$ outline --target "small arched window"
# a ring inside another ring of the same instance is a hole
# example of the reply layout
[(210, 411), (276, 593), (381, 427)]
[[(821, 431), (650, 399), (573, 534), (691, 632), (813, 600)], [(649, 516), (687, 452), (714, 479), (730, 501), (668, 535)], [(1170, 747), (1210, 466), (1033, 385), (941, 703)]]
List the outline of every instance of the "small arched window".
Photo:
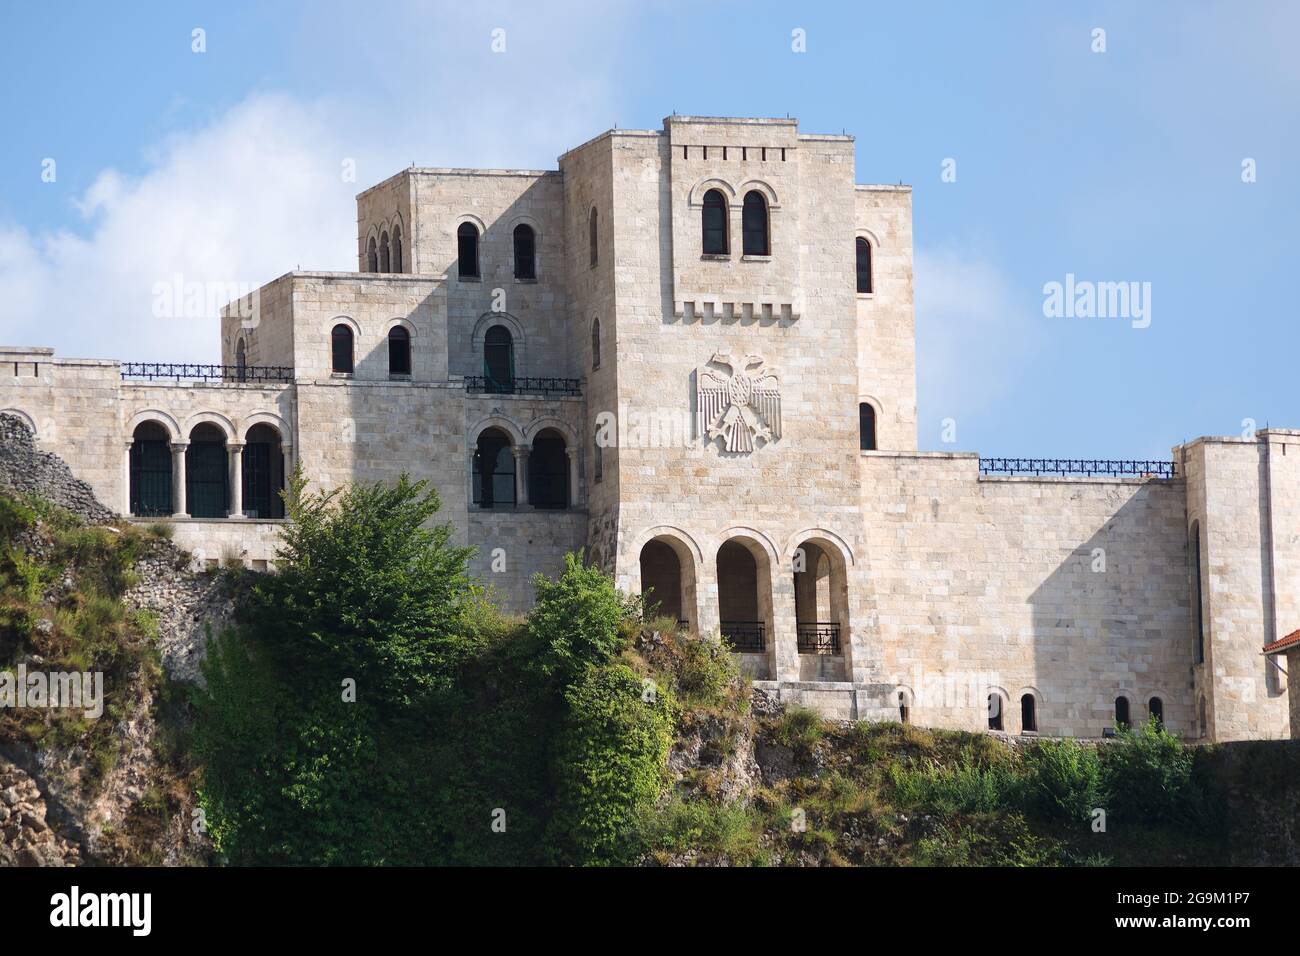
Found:
[(898, 706), (900, 718), (900, 723), (907, 724), (910, 722), (910, 714), (905, 692), (898, 692)]
[(709, 189), (703, 199), (702, 222), (702, 250), (704, 255), (724, 255), (728, 253), (728, 209), (726, 199), (719, 189)]
[(872, 251), (870, 243), (864, 238), (858, 237), (855, 244), (856, 254), (856, 291), (860, 294), (873, 293), (872, 272)]
[(351, 328), (345, 324), (340, 323), (333, 328), (331, 334), (332, 364), (332, 371), (336, 373), (352, 373), (354, 369), (353, 354), (354, 337)]
[(500, 324), (489, 328), (484, 339), (484, 374), (487, 392), (502, 394), (509, 394), (514, 392), (514, 374), (513, 339), (509, 330)]
[(1122, 728), (1130, 724), (1130, 707), (1128, 698), (1121, 695), (1115, 699), (1114, 708), (1114, 717), (1116, 728)]
[(379, 271), (379, 263), (376, 239), (372, 236), (368, 241), (367, 250), (367, 272), (375, 273)]
[(742, 211), (743, 255), (766, 256), (770, 254), (768, 206), (765, 197), (756, 190), (752, 190), (744, 196)]
[(462, 278), (476, 278), (480, 277), (479, 264), (479, 231), (472, 223), (461, 223), (457, 230), (458, 246), (458, 275)]
[(383, 273), (390, 273), (390, 250), (389, 235), (386, 231), (381, 234), (379, 245), (379, 271)]
[(596, 434), (593, 440), (593, 454), (592, 458), (593, 466), (593, 484), (600, 484), (603, 480), (603, 468), (602, 447), (600, 443), (599, 432), (598, 428)]
[(389, 359), (389, 371), (391, 375), (409, 376), (411, 372), (411, 348), (409, 331), (404, 327), (395, 325), (388, 334)]
[(1190, 531), (1192, 540), (1194, 583), (1194, 619), (1196, 631), (1196, 641), (1195, 664), (1202, 664), (1205, 660), (1205, 653), (1202, 569), (1202, 549), (1199, 522), (1193, 522)]
[(247, 362), (246, 357), (246, 346), (245, 341), (241, 338), (237, 343), (235, 356), (236, 362), (236, 375), (238, 381), (244, 381)]
[(1208, 729), (1207, 701), (1205, 696), (1201, 695), (1199, 699), (1198, 709), (1199, 721), (1199, 736), (1204, 737), (1208, 735)]
[(1036, 701), (1033, 695), (1026, 693), (1021, 697), (1021, 727), (1022, 733), (1027, 732), (1037, 732), (1036, 711)]
[(600, 369), (601, 353), (601, 335), (600, 322), (599, 318), (595, 318), (592, 323), (591, 334), (592, 370)]
[(516, 279), (532, 280), (536, 279), (535, 244), (535, 235), (533, 229), (524, 223), (516, 227), (513, 234), (515, 265), (515, 275)]
[(1150, 717), (1155, 720), (1157, 727), (1164, 728), (1163, 702), (1161, 698), (1157, 697), (1152, 697), (1149, 701), (1148, 708)]
[(860, 450), (876, 450), (877, 446), (876, 439), (876, 416), (874, 407), (870, 403), (862, 402), (859, 407)]
[(594, 205), (590, 211), (589, 220), (590, 265), (593, 267), (597, 265), (598, 259), (598, 214)]
[(1002, 701), (999, 694), (993, 693), (988, 696), (988, 729), (999, 731), (1003, 730)]
[(401, 273), (404, 271), (403, 266), (403, 248), (402, 235), (400, 227), (395, 227), (393, 232), (392, 251), (392, 261), (391, 265), (393, 273)]

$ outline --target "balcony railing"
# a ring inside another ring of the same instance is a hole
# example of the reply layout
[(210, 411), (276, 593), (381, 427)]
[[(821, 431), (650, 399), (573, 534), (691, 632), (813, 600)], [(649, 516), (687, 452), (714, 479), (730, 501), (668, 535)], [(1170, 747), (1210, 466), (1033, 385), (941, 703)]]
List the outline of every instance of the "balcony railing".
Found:
[(293, 368), (280, 366), (252, 366), (158, 363), (120, 363), (121, 379), (217, 381), (227, 383), (283, 383), (293, 381)]
[(740, 621), (721, 621), (720, 626), (721, 637), (736, 653), (762, 653), (765, 649), (765, 626), (763, 622)]
[(797, 647), (799, 653), (837, 655), (841, 653), (840, 634), (840, 627), (838, 623), (818, 622), (797, 625)]
[(581, 396), (581, 379), (549, 377), (521, 377), (506, 381), (500, 381), (483, 376), (467, 376), (465, 379), (466, 391), (470, 393), (495, 394), (526, 394), (576, 396)]
[(1117, 477), (1126, 476), (1167, 479), (1176, 477), (1176, 463), (1172, 461), (1148, 460), (1099, 460), (1065, 459), (999, 458), (979, 458), (979, 469), (982, 474), (1001, 475), (1067, 476), (1072, 475)]

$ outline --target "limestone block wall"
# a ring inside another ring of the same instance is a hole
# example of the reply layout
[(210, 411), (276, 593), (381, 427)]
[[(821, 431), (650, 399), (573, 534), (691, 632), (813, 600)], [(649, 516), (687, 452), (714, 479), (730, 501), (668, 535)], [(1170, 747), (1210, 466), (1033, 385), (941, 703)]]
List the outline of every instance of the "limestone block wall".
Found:
[(517, 510), (513, 511), (472, 511), (468, 517), (468, 541), (477, 550), (470, 563), (470, 573), (492, 589), (494, 598), (506, 612), (525, 613), (534, 601), (533, 576), (539, 572), (553, 577), (562, 570), (564, 554), (581, 547), (587, 518), (582, 511), (549, 511)]
[(358, 271), (368, 271), (368, 242), (373, 238), (377, 248), (384, 233), (388, 234), (392, 251), (397, 235), (401, 238), (401, 268), (397, 268), (391, 252), (389, 273), (415, 273), (419, 270), (411, 266), (412, 248), (411, 226), (413, 222), (411, 193), (413, 181), (409, 171), (403, 171), (357, 195), (358, 245)]
[(166, 523), (172, 530), (172, 540), (175, 545), (190, 553), (194, 570), (224, 566), (236, 563), (252, 570), (263, 571), (274, 569), (277, 551), (281, 542), (280, 531), (286, 522), (282, 520), (245, 519), (240, 520), (208, 521), (197, 519), (169, 519), (161, 522), (156, 519), (135, 519), (138, 524)]
[(1085, 478), (980, 478), (975, 454), (862, 452), (861, 497), (867, 537), (850, 583), (869, 603), (868, 628), (857, 636), (878, 668), (877, 676), (912, 699), (912, 719), (919, 724), (985, 729), (988, 693), (1004, 697), (1006, 731), (1020, 732), (1020, 697), (1034, 695), (1040, 733), (1097, 736), (1113, 723), (1115, 698), (1128, 697), (1132, 721), (1146, 720), (1151, 697), (1163, 700), (1165, 724), (1179, 735), (1196, 737), (1192, 683), (1193, 641), (1183, 481)]
[(292, 368), (294, 361), (294, 332), (293, 313), (294, 273), (280, 277), (260, 288), (252, 295), (228, 304), (222, 311), (220, 322), (221, 364), (237, 366), (237, 349), (240, 342), (244, 343), (246, 365), (266, 367), (273, 366)]
[(856, 293), (858, 344), (859, 399), (876, 408), (877, 447), (885, 450), (914, 451), (917, 446), (915, 347), (911, 205), (911, 187), (857, 185), (855, 191), (857, 214), (854, 240), (861, 236), (871, 244), (873, 281), (871, 293)]
[(1206, 662), (1200, 668), (1199, 690), (1206, 695), (1209, 735), (1218, 740), (1286, 737), (1289, 729), (1285, 684), (1273, 658), (1265, 658), (1260, 651), (1267, 642), (1290, 632), (1280, 615), (1295, 613), (1297, 527), (1294, 498), (1300, 486), (1292, 460), (1300, 454), (1293, 433), (1261, 433), (1255, 438), (1202, 438), (1174, 450), (1189, 485), (1188, 526), (1199, 524), (1202, 538), (1202, 580)]

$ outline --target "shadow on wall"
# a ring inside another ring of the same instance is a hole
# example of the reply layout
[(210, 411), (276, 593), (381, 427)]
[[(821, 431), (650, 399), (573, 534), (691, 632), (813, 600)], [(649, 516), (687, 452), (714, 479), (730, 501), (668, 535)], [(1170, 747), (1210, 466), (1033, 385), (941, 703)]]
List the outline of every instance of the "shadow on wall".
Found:
[[(1197, 739), (1196, 708), (1190, 688), (1196, 637), (1191, 618), (1192, 583), (1186, 531), (1183, 526), (1182, 486), (1151, 482), (1139, 488), (1090, 538), (1072, 549), (1028, 599), (1032, 609), (1032, 687), (1005, 687), (1009, 697), (1003, 722), (1008, 733), (1022, 732), (1022, 717), (1032, 717), (1042, 734), (1099, 737), (1116, 723), (1117, 708), (1135, 725), (1157, 714), (1173, 732), (1187, 739)], [(1053, 539), (1035, 522), (1052, 517), (1023, 508), (1020, 540), (1046, 557), (1054, 554)], [(1017, 573), (1014, 561), (1002, 573)], [(1026, 694), (1033, 696), (1032, 704), (1022, 701)], [(1050, 498), (1037, 499), (1046, 509)], [(1089, 494), (1099, 486), (1086, 485)]]

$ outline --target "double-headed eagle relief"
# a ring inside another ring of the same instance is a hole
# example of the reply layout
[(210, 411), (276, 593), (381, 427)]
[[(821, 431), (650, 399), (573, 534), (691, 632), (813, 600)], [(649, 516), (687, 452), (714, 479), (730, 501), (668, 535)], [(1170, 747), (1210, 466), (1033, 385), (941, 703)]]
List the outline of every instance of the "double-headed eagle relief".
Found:
[[(778, 440), (781, 434), (780, 374), (773, 368), (767, 367), (763, 358), (754, 354), (746, 355), (742, 362), (736, 362), (729, 354), (717, 353), (697, 373), (697, 402), (698, 432), (708, 443), (721, 436), (725, 451), (744, 454), (754, 451), (756, 438), (768, 443)], [(721, 366), (727, 369), (727, 374), (711, 366)]]

